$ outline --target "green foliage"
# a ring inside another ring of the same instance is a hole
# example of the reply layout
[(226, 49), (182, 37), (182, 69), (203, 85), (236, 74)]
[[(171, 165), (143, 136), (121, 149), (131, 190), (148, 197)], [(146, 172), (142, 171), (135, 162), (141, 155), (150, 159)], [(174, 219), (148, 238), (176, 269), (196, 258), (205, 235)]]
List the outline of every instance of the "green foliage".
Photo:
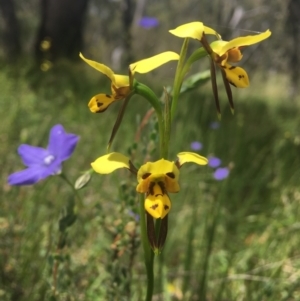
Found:
[[(86, 106), (90, 97), (102, 90), (91, 72), (82, 66), (64, 66), (44, 74), (29, 74), (24, 66), (18, 70), (2, 69), (0, 75), (1, 102), (0, 149), (1, 160), (0, 265), (0, 299), (5, 301), (76, 300), (140, 300), (144, 294), (145, 269), (141, 259), (137, 210), (138, 206), (135, 190), (135, 179), (125, 169), (107, 177), (91, 174), (91, 181), (78, 192), (83, 202), (79, 204), (72, 191), (59, 177), (52, 177), (31, 187), (9, 187), (5, 181), (10, 173), (23, 168), (15, 151), (20, 143), (46, 146), (49, 127), (61, 122), (68, 132), (74, 132), (82, 137), (71, 160), (65, 162), (64, 169), (73, 183), (84, 171), (89, 170), (91, 161), (106, 152), (106, 147), (120, 104), (116, 104), (104, 114), (91, 114)], [(191, 141), (201, 141), (204, 147), (200, 152), (203, 156), (216, 155), (222, 159), (223, 165), (231, 168), (229, 178), (220, 182), (214, 181), (211, 167), (200, 169), (194, 166), (183, 166), (180, 177), (181, 193), (173, 196), (168, 237), (161, 256), (155, 257), (157, 278), (155, 296), (165, 300), (299, 300), (299, 215), (300, 193), (298, 185), (300, 160), (298, 107), (285, 103), (269, 105), (267, 99), (248, 96), (236, 102), (236, 115), (232, 116), (227, 104), (222, 109), (222, 120), (218, 129), (212, 129), (209, 124), (216, 121), (216, 113), (211, 93), (187, 92), (178, 104), (179, 114), (171, 136), (171, 154), (175, 157), (179, 150), (189, 150)], [(142, 158), (155, 159), (157, 142), (155, 121), (150, 117), (147, 123), (140, 126), (149, 108), (145, 101), (135, 96), (129, 103), (122, 125), (112, 146), (112, 150), (124, 149), (142, 163)], [(57, 290), (53, 293), (54, 269), (56, 269)], [(146, 132), (140, 141), (140, 131)]]

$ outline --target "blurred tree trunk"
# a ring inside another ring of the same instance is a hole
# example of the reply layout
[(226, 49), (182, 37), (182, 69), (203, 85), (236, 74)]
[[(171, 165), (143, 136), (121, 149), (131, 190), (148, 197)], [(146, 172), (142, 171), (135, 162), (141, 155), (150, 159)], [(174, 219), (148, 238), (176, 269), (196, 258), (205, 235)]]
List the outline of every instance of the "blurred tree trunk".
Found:
[(20, 35), (19, 28), (17, 20), (15, 13), (15, 8), (13, 0), (0, 0), (0, 9), (2, 12), (4, 23), (3, 47), (9, 60), (13, 60), (17, 58), (21, 52)]
[(297, 92), (297, 87), (299, 82), (299, 78), (300, 72), (299, 73), (300, 63), (300, 52), (299, 54), (300, 48), (300, 18), (299, 20), (300, 12), (300, 0), (289, 0), (288, 4), (287, 15), (287, 22), (286, 20), (287, 31), (290, 36), (292, 41), (291, 46), (288, 50), (289, 54), (288, 56), (289, 60), (290, 75), (292, 84), (293, 91), (291, 93), (294, 97)]
[(124, 58), (125, 65), (128, 65), (133, 60), (132, 49), (132, 37), (130, 29), (132, 24), (134, 11), (134, 6), (132, 0), (126, 0), (122, 2), (122, 22), (124, 35), (123, 36), (123, 40), (125, 52), (125, 60)]
[(41, 0), (41, 21), (36, 40), (35, 47), (35, 55), (38, 62), (48, 61), (52, 62), (61, 57), (72, 59), (77, 59), (83, 44), (83, 28), (84, 18), (87, 8), (88, 0)]

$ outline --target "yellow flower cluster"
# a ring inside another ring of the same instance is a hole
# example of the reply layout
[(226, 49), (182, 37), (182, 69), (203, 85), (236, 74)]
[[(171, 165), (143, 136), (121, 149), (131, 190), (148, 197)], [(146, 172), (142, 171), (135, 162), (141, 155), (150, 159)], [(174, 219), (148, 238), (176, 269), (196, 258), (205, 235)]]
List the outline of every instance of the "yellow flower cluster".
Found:
[[(92, 167), (97, 173), (104, 174), (110, 173), (120, 168), (125, 168), (136, 174), (138, 184), (136, 188), (137, 192), (146, 194), (144, 205), (146, 212), (156, 219), (160, 218), (164, 220), (171, 208), (171, 202), (168, 193), (175, 193), (179, 191), (179, 170), (182, 165), (187, 162), (191, 162), (201, 165), (207, 164), (207, 159), (195, 153), (184, 152), (177, 155), (178, 158), (176, 162), (170, 161), (163, 158), (154, 162), (149, 162), (143, 165), (137, 170), (129, 159), (125, 156), (119, 153), (110, 153), (100, 157), (92, 163)], [(206, 26), (201, 22), (193, 22), (179, 26), (169, 32), (178, 37), (188, 39), (194, 39), (200, 42), (205, 55), (209, 57), (211, 62), (211, 73), (212, 85), (218, 111), (219, 111), (218, 95), (215, 74), (215, 67), (219, 68), (223, 76), (223, 80), (232, 110), (233, 106), (232, 96), (229, 84), (241, 88), (249, 87), (249, 80), (248, 75), (244, 69), (237, 66), (231, 65), (231, 63), (238, 63), (243, 57), (241, 50), (245, 47), (262, 41), (270, 36), (271, 32), (268, 30), (260, 34), (236, 38), (230, 41), (223, 41), (218, 33), (213, 29)], [(85, 58), (81, 53), (80, 56), (85, 62), (108, 77), (111, 82), (111, 94), (97, 94), (90, 101), (88, 105), (91, 111), (95, 113), (104, 112), (114, 101), (125, 99), (134, 93), (134, 86), (133, 82), (135, 73), (147, 73), (172, 60), (180, 60), (180, 56), (176, 53), (171, 51), (167, 51), (146, 59), (144, 59), (129, 65), (129, 75), (122, 75), (116, 74), (107, 66)], [(217, 39), (209, 44), (206, 37), (208, 35), (214, 35)]]

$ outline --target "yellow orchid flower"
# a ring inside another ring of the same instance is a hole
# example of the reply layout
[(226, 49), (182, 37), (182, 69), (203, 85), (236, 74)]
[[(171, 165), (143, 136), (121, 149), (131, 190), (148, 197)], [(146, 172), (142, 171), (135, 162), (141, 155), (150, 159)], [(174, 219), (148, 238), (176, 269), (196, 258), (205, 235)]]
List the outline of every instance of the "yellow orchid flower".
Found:
[(247, 72), (243, 68), (235, 66), (230, 65), (229, 63), (236, 63), (240, 61), (243, 56), (241, 52), (241, 48), (263, 41), (271, 35), (271, 32), (268, 30), (264, 32), (253, 36), (239, 37), (227, 42), (222, 40), (214, 41), (209, 45), (206, 40), (205, 36), (202, 37), (201, 42), (203, 46), (210, 56), (211, 60), (211, 75), (213, 91), (215, 99), (217, 110), (220, 115), (220, 108), (216, 81), (215, 70), (214, 65), (220, 68), (225, 88), (232, 112), (234, 112), (234, 107), (232, 94), (230, 84), (236, 87), (241, 88), (245, 88), (249, 86), (249, 80)]
[(245, 70), (239, 67), (232, 66), (228, 63), (236, 63), (240, 61), (243, 56), (240, 49), (260, 42), (268, 38), (271, 34), (270, 29), (264, 32), (256, 35), (247, 36), (243, 37), (239, 37), (227, 42), (222, 40), (212, 42), (210, 45), (212, 52), (211, 54), (214, 61), (217, 65), (225, 71), (226, 77), (229, 82), (236, 87), (244, 88), (249, 86), (249, 81), (248, 76)]
[[(240, 61), (243, 56), (241, 52), (242, 48), (258, 43), (268, 38), (271, 34), (270, 29), (260, 34), (236, 38), (230, 41), (225, 41), (221, 40), (221, 36), (216, 33), (213, 29), (205, 26), (200, 22), (191, 22), (178, 27), (174, 30), (170, 30), (171, 33), (179, 37), (186, 38), (191, 38), (199, 40), (211, 58), (211, 74), (213, 91), (215, 98), (218, 114), (220, 110), (214, 65), (218, 66), (221, 70), (222, 75), (227, 94), (232, 111), (234, 108), (231, 89), (229, 83), (238, 88), (244, 88), (249, 86), (249, 80), (247, 72), (243, 68), (231, 65), (228, 63), (236, 63)], [(214, 34), (220, 39), (209, 44), (206, 39), (206, 34)]]
[(125, 168), (137, 174), (137, 179), (138, 183), (136, 188), (137, 192), (145, 193), (146, 197), (144, 205), (146, 211), (153, 217), (157, 219), (159, 218), (163, 219), (169, 212), (171, 208), (171, 202), (167, 193), (175, 193), (179, 191), (180, 187), (178, 182), (179, 178), (179, 169), (184, 163), (191, 162), (200, 165), (206, 165), (208, 161), (206, 158), (195, 153), (187, 152), (182, 152), (177, 155), (178, 158), (176, 162), (163, 159), (153, 162), (148, 162), (140, 167), (138, 171), (133, 166), (129, 158), (119, 153), (114, 152), (100, 157), (94, 161), (91, 165), (95, 172), (102, 174), (107, 174), (121, 168)]
[[(90, 101), (88, 105), (92, 113), (100, 113), (105, 111), (113, 102), (126, 98), (131, 92), (130, 81), (130, 77), (127, 75), (123, 75), (115, 74), (110, 68), (103, 64), (87, 59), (80, 53), (80, 57), (89, 65), (105, 75), (111, 80), (111, 95), (107, 94), (98, 94), (93, 97)], [(130, 65), (129, 68), (130, 72), (130, 76), (133, 76), (135, 72), (141, 73), (145, 73), (149, 72), (158, 67), (172, 60), (179, 60), (179, 56), (176, 52), (167, 51), (146, 59), (144, 59)]]

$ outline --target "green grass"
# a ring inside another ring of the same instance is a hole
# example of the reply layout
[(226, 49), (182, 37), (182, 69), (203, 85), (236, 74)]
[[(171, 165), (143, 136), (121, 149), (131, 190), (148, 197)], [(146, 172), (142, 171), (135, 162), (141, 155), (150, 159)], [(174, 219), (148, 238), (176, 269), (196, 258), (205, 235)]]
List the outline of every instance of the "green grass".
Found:
[[(213, 130), (208, 126), (217, 119), (211, 90), (208, 85), (194, 92), (183, 96), (179, 103), (179, 109), (173, 129), (170, 151), (174, 159), (177, 152), (189, 150), (191, 141), (201, 141), (204, 146), (200, 153), (205, 156), (213, 154), (221, 158), (224, 166), (229, 166), (231, 170), (229, 178), (219, 183), (212, 178), (212, 168), (187, 165), (182, 168), (180, 178), (181, 192), (170, 195), (172, 202), (168, 238), (162, 254), (156, 260), (155, 269), (157, 274), (154, 300), (299, 300), (300, 243), (298, 215), (300, 199), (299, 179), (300, 154), (299, 107), (285, 101), (273, 103), (268, 96), (251, 95), (251, 90), (239, 91), (235, 101), (236, 113), (232, 116), (224, 97), (222, 99), (222, 119), (219, 129)], [(85, 66), (71, 66), (67, 65), (46, 74), (36, 74), (25, 66), (18, 70), (3, 68), (0, 74), (1, 104), (0, 118), (1, 192), (0, 231), (0, 299), (18, 301), (56, 300), (51, 295), (53, 260), (59, 235), (58, 224), (62, 209), (73, 199), (72, 190), (58, 177), (49, 178), (31, 187), (11, 187), (6, 184), (8, 174), (23, 168), (16, 151), (19, 143), (46, 146), (50, 127), (61, 122), (67, 131), (80, 135), (80, 141), (73, 157), (63, 166), (72, 183), (86, 170), (90, 168), (90, 162), (106, 152), (106, 145), (120, 105), (116, 104), (101, 115), (88, 112), (87, 103), (91, 96), (105, 90), (109, 92), (109, 85)], [(66, 246), (62, 252), (58, 269), (58, 300), (142, 300), (145, 292), (145, 273), (137, 223), (128, 210), (136, 211), (138, 206), (135, 190), (135, 178), (122, 170), (110, 176), (94, 175), (88, 186), (79, 192), (84, 203), (77, 207), (78, 220), (69, 228)], [(135, 154), (137, 166), (153, 147), (155, 136), (151, 134), (155, 126), (152, 120), (143, 131), (143, 139), (135, 142), (135, 134), (140, 120), (149, 109), (145, 101), (134, 97), (128, 107), (121, 127), (111, 150)], [(154, 148), (152, 159), (156, 160)]]

